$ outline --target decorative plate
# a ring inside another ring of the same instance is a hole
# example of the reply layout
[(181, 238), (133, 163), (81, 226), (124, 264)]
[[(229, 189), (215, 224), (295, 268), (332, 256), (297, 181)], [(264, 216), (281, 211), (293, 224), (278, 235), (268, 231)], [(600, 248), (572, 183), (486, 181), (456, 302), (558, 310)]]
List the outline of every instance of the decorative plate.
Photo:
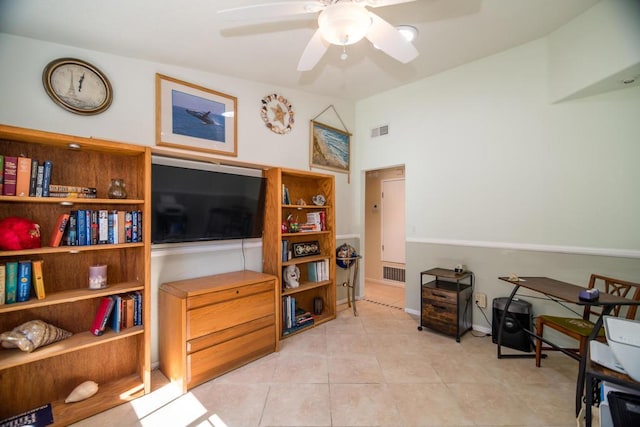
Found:
[(294, 112), (291, 103), (285, 98), (280, 95), (274, 93), (266, 96), (262, 99), (261, 116), (267, 128), (278, 134), (284, 134), (290, 132), (294, 124)]

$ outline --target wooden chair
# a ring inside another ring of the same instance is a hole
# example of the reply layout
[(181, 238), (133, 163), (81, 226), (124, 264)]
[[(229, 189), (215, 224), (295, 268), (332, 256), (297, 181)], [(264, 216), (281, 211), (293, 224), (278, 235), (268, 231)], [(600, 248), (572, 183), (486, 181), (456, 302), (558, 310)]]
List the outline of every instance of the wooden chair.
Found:
[[(536, 334), (542, 338), (545, 327), (551, 328), (580, 342), (578, 348), (568, 348), (564, 349), (574, 352), (577, 360), (586, 352), (588, 338), (595, 325), (594, 321), (601, 313), (601, 307), (585, 305), (582, 319), (573, 317), (550, 316), (544, 315), (538, 316), (536, 320)], [(640, 283), (635, 283), (598, 275), (591, 274), (588, 289), (596, 288), (603, 292), (626, 298), (628, 294), (632, 293), (631, 299), (640, 301)], [(616, 306), (610, 314), (616, 316), (624, 315), (628, 319), (635, 319), (637, 306)], [(551, 347), (543, 347), (541, 339), (536, 339), (536, 366), (540, 367), (543, 350), (558, 350)], [(605, 335), (604, 328), (601, 328), (596, 339), (605, 341)]]

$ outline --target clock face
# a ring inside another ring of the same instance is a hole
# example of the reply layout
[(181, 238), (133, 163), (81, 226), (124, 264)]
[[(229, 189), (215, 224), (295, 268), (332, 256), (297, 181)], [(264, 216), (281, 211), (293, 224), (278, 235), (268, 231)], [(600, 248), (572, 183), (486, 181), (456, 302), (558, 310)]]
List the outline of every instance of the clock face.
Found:
[(71, 58), (64, 58), (53, 61), (47, 65), (43, 73), (43, 83), (48, 94), (54, 101), (64, 108), (76, 114), (90, 115), (102, 112), (110, 106), (112, 99), (111, 85), (107, 79), (98, 69), (83, 61)]

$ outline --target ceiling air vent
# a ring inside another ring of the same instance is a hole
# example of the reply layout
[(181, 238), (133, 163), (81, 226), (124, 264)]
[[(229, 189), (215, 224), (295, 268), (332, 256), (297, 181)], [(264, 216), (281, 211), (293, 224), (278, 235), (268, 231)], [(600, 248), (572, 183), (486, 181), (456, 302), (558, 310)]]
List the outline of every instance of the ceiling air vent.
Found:
[(388, 135), (389, 131), (389, 125), (384, 125), (371, 129), (371, 137), (374, 138), (376, 137)]

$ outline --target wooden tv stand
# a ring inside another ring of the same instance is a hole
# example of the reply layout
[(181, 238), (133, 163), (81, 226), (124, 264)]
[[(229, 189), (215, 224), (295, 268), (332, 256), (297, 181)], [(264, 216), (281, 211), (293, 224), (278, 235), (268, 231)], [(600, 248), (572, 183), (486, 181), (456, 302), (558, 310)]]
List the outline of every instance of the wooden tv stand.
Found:
[(177, 383), (184, 392), (200, 384), (259, 358), (278, 350), (277, 312), (278, 279), (274, 276), (252, 271), (240, 271), (161, 284), (159, 295), (159, 347), (160, 369), (173, 383)]

